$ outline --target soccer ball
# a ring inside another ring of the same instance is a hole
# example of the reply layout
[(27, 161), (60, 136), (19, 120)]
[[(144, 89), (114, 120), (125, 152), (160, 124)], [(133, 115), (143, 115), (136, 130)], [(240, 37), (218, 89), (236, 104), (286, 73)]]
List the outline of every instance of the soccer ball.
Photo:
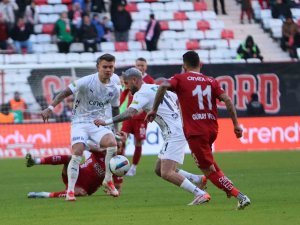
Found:
[(114, 175), (119, 176), (123, 176), (127, 173), (130, 168), (130, 163), (128, 159), (124, 156), (120, 155), (117, 155), (112, 158), (111, 159), (109, 165), (110, 170)]

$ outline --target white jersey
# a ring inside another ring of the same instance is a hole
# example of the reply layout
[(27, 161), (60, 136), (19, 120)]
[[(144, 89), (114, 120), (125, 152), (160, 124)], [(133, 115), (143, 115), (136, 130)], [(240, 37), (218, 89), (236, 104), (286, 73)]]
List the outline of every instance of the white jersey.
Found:
[(105, 119), (105, 115), (108, 108), (115, 107), (119, 107), (119, 102), (120, 92), (119, 88), (115, 83), (111, 81), (107, 84), (104, 84), (99, 80), (98, 73), (86, 76), (75, 81), (70, 84), (69, 87), (75, 96), (74, 104), (73, 109), (72, 123), (92, 123), (96, 118), (100, 118)]
[[(177, 99), (177, 95), (171, 92), (167, 91), (164, 97), (163, 101), (158, 108), (157, 115), (155, 121), (159, 126), (162, 131), (165, 141), (169, 136), (181, 138), (184, 137), (183, 129), (182, 126), (182, 122), (179, 109), (177, 103), (176, 104)], [(138, 92), (135, 93), (131, 104), (129, 107), (133, 108), (139, 111), (143, 110), (147, 112), (151, 110), (154, 102), (155, 96), (159, 85), (153, 84), (143, 84)]]

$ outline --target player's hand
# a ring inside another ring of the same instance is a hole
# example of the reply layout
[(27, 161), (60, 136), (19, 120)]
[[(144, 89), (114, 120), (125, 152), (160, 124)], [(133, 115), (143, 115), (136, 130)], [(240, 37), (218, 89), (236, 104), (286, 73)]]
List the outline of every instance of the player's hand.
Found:
[(239, 126), (241, 125), (238, 125), (234, 126), (234, 132), (237, 138), (241, 138), (243, 135), (243, 131), (242, 127)]
[(155, 113), (157, 112), (152, 110), (149, 112), (148, 113), (145, 118), (145, 121), (152, 122), (153, 122), (155, 118), (157, 113)]
[(41, 112), (41, 116), (42, 116), (44, 122), (48, 122), (48, 120), (52, 112), (51, 109), (47, 108), (45, 109)]
[(128, 136), (126, 132), (122, 131), (118, 131), (120, 132), (116, 132), (116, 138), (120, 141), (124, 143), (126, 142)]
[(106, 124), (104, 120), (100, 119), (96, 119), (95, 121), (94, 119), (94, 123), (97, 127), (102, 126), (106, 126)]

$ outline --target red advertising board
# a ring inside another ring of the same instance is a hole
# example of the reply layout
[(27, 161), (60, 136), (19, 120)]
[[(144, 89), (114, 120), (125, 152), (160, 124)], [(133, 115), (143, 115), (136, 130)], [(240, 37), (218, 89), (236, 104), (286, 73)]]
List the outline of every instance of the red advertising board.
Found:
[[(254, 151), (291, 150), (300, 149), (300, 116), (292, 116), (290, 117), (272, 117), (250, 118), (241, 118), (239, 121), (244, 130), (243, 138), (239, 139), (235, 138), (232, 123), (230, 119), (219, 119), (219, 134), (217, 140), (214, 144), (214, 152), (241, 151)], [(36, 156), (42, 156), (56, 154), (70, 154), (70, 123), (47, 123), (45, 124), (33, 124), (3, 125), (0, 126), (0, 158), (7, 158), (24, 157), (28, 151)], [(153, 125), (151, 129), (147, 131), (147, 139), (144, 145), (144, 149), (147, 154), (157, 154), (163, 143), (160, 133), (153, 130), (160, 130)], [(130, 141), (131, 146), (133, 141)]]

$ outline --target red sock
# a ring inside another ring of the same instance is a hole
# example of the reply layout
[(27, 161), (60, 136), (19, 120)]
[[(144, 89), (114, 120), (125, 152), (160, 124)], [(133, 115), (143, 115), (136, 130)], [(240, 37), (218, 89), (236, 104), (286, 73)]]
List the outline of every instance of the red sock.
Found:
[(68, 155), (56, 155), (52, 156), (41, 158), (41, 164), (57, 165), (62, 164), (68, 164), (70, 160), (70, 156)]
[(135, 149), (133, 157), (133, 161), (132, 164), (137, 165), (138, 165), (139, 162), (141, 157), (142, 147), (140, 146), (136, 146)]
[(219, 172), (212, 172), (207, 178), (216, 186), (220, 189), (221, 189), (226, 192), (226, 193), (231, 195), (235, 197), (239, 194), (239, 190), (235, 188), (230, 180), (226, 177), (222, 171), (217, 171)]
[(62, 191), (60, 192), (51, 192), (49, 197), (51, 198), (55, 198), (66, 197), (66, 191)]

